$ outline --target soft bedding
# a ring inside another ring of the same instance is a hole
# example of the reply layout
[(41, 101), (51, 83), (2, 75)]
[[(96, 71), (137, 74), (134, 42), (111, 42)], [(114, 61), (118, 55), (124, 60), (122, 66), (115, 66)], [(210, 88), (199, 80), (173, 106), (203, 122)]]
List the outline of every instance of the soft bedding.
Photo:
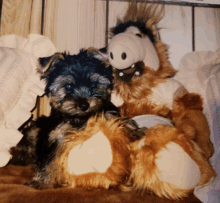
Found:
[[(64, 189), (66, 188), (59, 189), (37, 190), (24, 185), (32, 176), (33, 172), (32, 168), (28, 166), (25, 167), (21, 166), (15, 166), (9, 165), (0, 169), (0, 202), (3, 203), (67, 203), (174, 203), (174, 201), (163, 199), (157, 197), (151, 194), (144, 193), (140, 192), (121, 192), (114, 190), (104, 190), (98, 189), (92, 190), (79, 188), (77, 189)], [(190, 196), (179, 201), (175, 201), (177, 203), (182, 203), (191, 202), (198, 203), (200, 202), (195, 196), (191, 195)]]

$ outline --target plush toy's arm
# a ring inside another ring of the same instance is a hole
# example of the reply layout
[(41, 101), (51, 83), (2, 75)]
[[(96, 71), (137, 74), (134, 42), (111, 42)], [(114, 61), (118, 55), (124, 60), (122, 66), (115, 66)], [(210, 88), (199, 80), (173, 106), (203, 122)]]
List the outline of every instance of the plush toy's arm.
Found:
[(176, 127), (177, 127), (188, 136), (198, 144), (204, 152), (204, 154), (208, 159), (212, 156), (214, 152), (214, 148), (212, 142), (211, 144), (210, 136), (210, 132), (208, 123), (206, 117), (203, 112), (203, 102), (201, 96), (197, 94), (193, 93), (187, 93), (182, 97), (175, 99), (174, 102), (172, 114), (172, 120)]

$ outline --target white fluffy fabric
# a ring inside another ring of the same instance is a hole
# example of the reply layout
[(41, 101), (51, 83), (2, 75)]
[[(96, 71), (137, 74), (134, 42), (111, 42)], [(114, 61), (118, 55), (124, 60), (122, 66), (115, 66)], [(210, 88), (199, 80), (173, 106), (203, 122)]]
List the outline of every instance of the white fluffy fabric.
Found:
[(44, 57), (49, 56), (55, 53), (56, 49), (52, 42), (47, 38), (41, 35), (35, 34), (30, 34), (27, 39), (16, 35), (7, 35), (0, 38), (0, 109), (0, 158), (0, 166), (5, 166), (11, 157), (8, 151), (11, 147), (16, 145), (22, 137), (22, 134), (17, 129), (26, 121), (31, 117), (31, 111), (35, 107), (37, 95), (43, 95), (45, 85), (38, 75), (36, 70), (38, 57)]

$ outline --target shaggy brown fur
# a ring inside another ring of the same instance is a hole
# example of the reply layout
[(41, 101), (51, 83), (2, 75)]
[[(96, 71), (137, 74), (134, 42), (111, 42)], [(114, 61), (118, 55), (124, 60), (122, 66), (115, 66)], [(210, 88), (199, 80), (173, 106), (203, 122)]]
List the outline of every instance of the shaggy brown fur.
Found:
[[(152, 31), (154, 38), (154, 46), (157, 52), (159, 58), (160, 64), (159, 68), (156, 71), (149, 67), (145, 66), (143, 68), (143, 74), (137, 77), (133, 77), (130, 83), (125, 82), (119, 79), (114, 71), (114, 87), (115, 93), (125, 102), (119, 107), (120, 113), (122, 116), (131, 118), (135, 116), (146, 114), (154, 114), (168, 118), (172, 120), (174, 124), (184, 132), (200, 146), (203, 148), (207, 158), (211, 157), (214, 151), (209, 135), (209, 127), (204, 114), (202, 112), (203, 106), (201, 97), (197, 94), (188, 93), (185, 89), (185, 96), (182, 98), (176, 97), (174, 103), (173, 108), (170, 108), (165, 105), (159, 105), (152, 101), (153, 89), (156, 89), (160, 85), (168, 80), (175, 75), (176, 71), (169, 62), (168, 53), (168, 47), (160, 39), (158, 31), (158, 23), (162, 18), (163, 10), (154, 5), (142, 4), (138, 5), (134, 3), (131, 3), (124, 18), (118, 21), (118, 24), (128, 21), (132, 21), (134, 22), (139, 21), (146, 22), (146, 27)], [(195, 102), (187, 102), (190, 100)]]
[(171, 199), (178, 199), (186, 196), (192, 192), (192, 190), (185, 190), (178, 187), (172, 184), (165, 182), (161, 181), (158, 175), (158, 169), (156, 164), (157, 154), (161, 149), (166, 148), (167, 143), (174, 142), (181, 146), (185, 151), (198, 165), (201, 173), (200, 180), (198, 186), (204, 185), (210, 181), (212, 177), (215, 177), (215, 172), (210, 164), (205, 157), (203, 153), (196, 143), (183, 134), (178, 129), (174, 127), (161, 125), (156, 126), (151, 128), (146, 132), (144, 143), (140, 149), (139, 144), (140, 140), (131, 144), (132, 154), (131, 158), (132, 162), (131, 176), (129, 181), (133, 184), (133, 187), (137, 190), (148, 190), (153, 192), (160, 197), (165, 197)]

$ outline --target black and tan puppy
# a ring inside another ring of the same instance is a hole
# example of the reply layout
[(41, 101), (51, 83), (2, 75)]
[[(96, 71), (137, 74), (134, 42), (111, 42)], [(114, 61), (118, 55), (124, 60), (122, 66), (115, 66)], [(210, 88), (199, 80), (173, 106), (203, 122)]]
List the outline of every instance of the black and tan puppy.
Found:
[[(60, 181), (52, 180), (53, 174), (58, 174), (53, 171), (62, 170), (64, 164), (56, 164), (60, 159), (58, 158), (60, 149), (66, 150), (67, 143), (67, 137), (69, 137), (77, 132), (82, 134), (87, 125), (87, 121), (92, 117), (95, 117), (100, 114), (104, 115), (104, 119), (116, 118), (120, 116), (118, 110), (110, 101), (112, 86), (112, 69), (98, 59), (93, 57), (91, 51), (81, 50), (78, 55), (69, 55), (65, 53), (57, 53), (50, 57), (42, 58), (39, 59), (40, 67), (37, 69), (41, 77), (46, 83), (45, 92), (49, 98), (52, 109), (49, 117), (43, 116), (32, 122), (32, 124), (24, 130), (24, 137), (17, 146), (11, 149), (12, 158), (9, 164), (24, 165), (33, 164), (37, 170), (32, 180), (27, 184), (36, 188), (47, 188), (64, 186)], [(130, 132), (125, 139), (131, 140), (139, 136), (139, 129), (133, 121), (127, 120), (126, 122), (122, 121), (117, 121), (120, 123), (126, 123), (126, 127)], [(124, 141), (120, 148), (128, 142)], [(126, 171), (122, 174), (128, 174)], [(127, 159), (126, 163), (130, 161)], [(122, 159), (126, 159), (126, 156)]]
[[(51, 107), (51, 113), (49, 117), (42, 116), (32, 123), (31, 127), (24, 130), (24, 134), (28, 134), (27, 140), (25, 137), (21, 140), (23, 152), (18, 154), (21, 157), (11, 160), (11, 163), (26, 165), (26, 163), (31, 163), (33, 159), (40, 165), (45, 165), (45, 162), (48, 162), (48, 157), (52, 158), (57, 144), (58, 144), (56, 140), (57, 136), (62, 136), (62, 131), (64, 131), (68, 128), (73, 128), (77, 129), (84, 128), (88, 119), (98, 113), (105, 112), (106, 116), (114, 115), (119, 116), (117, 108), (110, 102), (110, 98), (112, 87), (112, 72), (110, 67), (108, 67), (96, 58), (88, 56), (87, 50), (81, 50), (78, 55), (69, 55), (65, 53), (56, 53), (50, 57), (40, 58), (39, 61), (40, 65), (38, 69), (41, 79), (45, 80), (46, 83), (45, 92), (49, 99)], [(36, 154), (34, 155), (31, 151), (36, 144)], [(14, 156), (17, 149), (14, 148), (11, 150)], [(26, 153), (28, 147), (30, 153)], [(53, 136), (48, 135), (53, 132)], [(36, 139), (36, 134), (38, 135), (37, 140)], [(23, 160), (24, 163), (20, 162)]]

